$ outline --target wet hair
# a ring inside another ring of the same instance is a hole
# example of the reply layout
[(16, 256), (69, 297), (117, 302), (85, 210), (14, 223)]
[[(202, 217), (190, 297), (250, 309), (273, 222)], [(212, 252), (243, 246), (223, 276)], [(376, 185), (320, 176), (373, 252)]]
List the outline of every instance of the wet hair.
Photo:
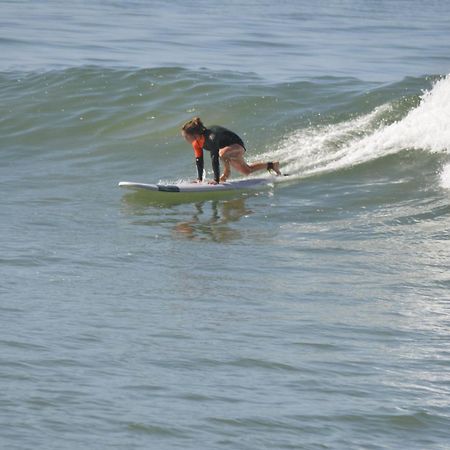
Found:
[(185, 123), (182, 127), (182, 131), (190, 135), (201, 135), (205, 134), (206, 128), (199, 117), (194, 117), (194, 118)]

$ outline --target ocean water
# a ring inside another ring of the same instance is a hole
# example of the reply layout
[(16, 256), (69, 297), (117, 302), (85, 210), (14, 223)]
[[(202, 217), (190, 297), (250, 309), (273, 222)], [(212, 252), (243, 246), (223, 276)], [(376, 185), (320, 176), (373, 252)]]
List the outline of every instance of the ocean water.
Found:
[[(302, 449), (311, 450), (450, 449), (450, 3), (443, 1), (240, 1), (39, 1), (0, 1), (0, 449), (146, 449)], [(263, 191), (216, 198), (128, 193), (116, 187), (120, 180), (152, 182), (195, 178), (193, 154), (178, 132), (182, 123), (197, 114), (208, 124), (222, 124), (239, 133), (247, 144), (249, 161), (277, 159), (292, 179)]]

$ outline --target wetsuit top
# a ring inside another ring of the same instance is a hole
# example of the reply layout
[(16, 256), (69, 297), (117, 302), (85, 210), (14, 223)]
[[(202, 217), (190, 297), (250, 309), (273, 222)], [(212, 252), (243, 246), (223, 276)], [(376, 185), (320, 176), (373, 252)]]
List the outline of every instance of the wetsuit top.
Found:
[(225, 147), (235, 144), (239, 144), (245, 149), (242, 139), (235, 133), (221, 126), (212, 126), (207, 129), (202, 137), (192, 143), (195, 155), (198, 177), (199, 181), (203, 179), (203, 171), (204, 165), (203, 154), (203, 150), (209, 151), (211, 155), (212, 164), (214, 175), (214, 180), (219, 183), (220, 175), (219, 154), (219, 150)]

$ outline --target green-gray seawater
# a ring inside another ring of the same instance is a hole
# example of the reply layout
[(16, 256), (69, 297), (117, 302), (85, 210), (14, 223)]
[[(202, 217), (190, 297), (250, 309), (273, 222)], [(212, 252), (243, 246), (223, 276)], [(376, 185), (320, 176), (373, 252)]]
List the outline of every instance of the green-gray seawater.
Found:
[[(195, 2), (60, 2), (0, 1), (2, 20), (0, 79), (0, 246), (0, 447), (10, 450), (39, 449), (338, 449), (450, 449), (450, 244), (450, 149), (449, 6), (444, 2), (293, 2)], [(263, 191), (212, 199), (129, 193), (116, 187), (120, 179), (146, 182), (171, 181), (196, 177), (192, 149), (180, 138), (180, 125), (194, 115), (237, 131), (247, 143), (249, 161), (277, 159), (294, 180)]]

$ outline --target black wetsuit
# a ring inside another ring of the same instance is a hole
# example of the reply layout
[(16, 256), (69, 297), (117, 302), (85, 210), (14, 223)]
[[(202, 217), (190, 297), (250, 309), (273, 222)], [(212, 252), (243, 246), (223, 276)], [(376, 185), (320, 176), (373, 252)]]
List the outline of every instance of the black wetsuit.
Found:
[[(219, 182), (220, 177), (219, 150), (223, 148), (237, 143), (245, 149), (245, 146), (241, 138), (233, 132), (221, 126), (210, 126), (204, 133), (205, 140), (203, 145), (203, 149), (209, 151), (211, 154), (212, 166), (214, 174), (214, 181)], [(198, 179), (202, 180), (204, 164), (203, 156), (196, 158), (196, 162), (198, 175)]]

